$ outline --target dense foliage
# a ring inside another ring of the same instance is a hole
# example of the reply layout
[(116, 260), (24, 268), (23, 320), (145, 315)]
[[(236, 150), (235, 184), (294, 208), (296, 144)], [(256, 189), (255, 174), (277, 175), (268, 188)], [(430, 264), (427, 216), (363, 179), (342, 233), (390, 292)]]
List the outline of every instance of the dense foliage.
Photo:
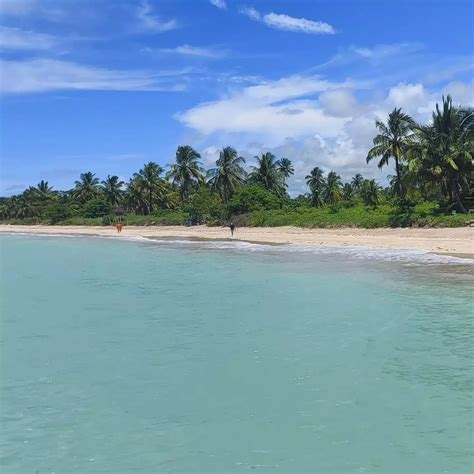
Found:
[(369, 180), (358, 174), (344, 184), (335, 170), (326, 172), (316, 165), (305, 177), (309, 192), (292, 199), (287, 192), (289, 177), (295, 173), (290, 159), (276, 157), (268, 152), (255, 157), (256, 164), (246, 171), (245, 161), (233, 147), (226, 147), (221, 151), (215, 167), (207, 171), (203, 169), (200, 154), (190, 146), (178, 146), (174, 163), (170, 164), (167, 171), (155, 162), (146, 163), (126, 184), (115, 175), (109, 175), (102, 181), (92, 172), (82, 172), (73, 189), (57, 192), (45, 180), (17, 195), (0, 199), (0, 217), (2, 221), (13, 223), (86, 224), (90, 225), (109, 224), (119, 221), (137, 225), (152, 224), (176, 225), (205, 223), (209, 225), (219, 225), (233, 221), (240, 225), (293, 225), (321, 227), (349, 225), (369, 228), (373, 227), (418, 225), (429, 226), (448, 226), (465, 225), (469, 219), (466, 214), (472, 206), (471, 182), (474, 147), (474, 114), (472, 109), (456, 107), (449, 96), (436, 108), (429, 124), (418, 124), (398, 108), (390, 113), (386, 122), (376, 120), (377, 133), (367, 157), (367, 163), (377, 157), (379, 169), (394, 161), (395, 175), (388, 177), (388, 185), (385, 189), (373, 179)]

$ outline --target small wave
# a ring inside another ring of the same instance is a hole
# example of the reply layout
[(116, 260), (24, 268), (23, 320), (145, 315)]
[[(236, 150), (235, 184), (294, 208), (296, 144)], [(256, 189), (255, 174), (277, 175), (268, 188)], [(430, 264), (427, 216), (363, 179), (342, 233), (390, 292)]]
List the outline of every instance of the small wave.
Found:
[(411, 249), (393, 249), (358, 246), (321, 246), (314, 244), (303, 245), (299, 244), (280, 244), (276, 245), (270, 244), (249, 242), (237, 240), (204, 240), (181, 238), (162, 238), (138, 236), (108, 236), (89, 234), (36, 233), (26, 232), (3, 232), (3, 234), (42, 237), (54, 237), (108, 239), (113, 240), (152, 244), (173, 248), (180, 247), (196, 248), (214, 250), (237, 250), (249, 252), (256, 252), (280, 254), (285, 253), (304, 253), (317, 255), (349, 257), (356, 259), (390, 261), (411, 264), (453, 264), (474, 265), (474, 259), (432, 253), (428, 251)]
[[(444, 264), (461, 264), (474, 265), (474, 259), (457, 257), (448, 255), (441, 255), (422, 250), (402, 249), (388, 249), (357, 246), (335, 247), (327, 246), (290, 244), (272, 245), (246, 242), (244, 241), (224, 241), (214, 240), (204, 241), (180, 239), (152, 239), (140, 236), (139, 240), (160, 245), (194, 247), (225, 250), (230, 249), (254, 252), (273, 253), (306, 253), (318, 255), (328, 255), (348, 256), (358, 259), (366, 259), (381, 260), (407, 263), (414, 262), (421, 263)], [(126, 238), (137, 241), (136, 237)]]

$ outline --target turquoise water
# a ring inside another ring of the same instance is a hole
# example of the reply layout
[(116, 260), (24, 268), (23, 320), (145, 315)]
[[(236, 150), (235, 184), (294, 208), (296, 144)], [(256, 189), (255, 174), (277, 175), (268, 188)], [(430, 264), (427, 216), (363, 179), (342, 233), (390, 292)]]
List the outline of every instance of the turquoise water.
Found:
[(288, 252), (285, 248), (249, 246), (219, 249), (219, 244), (140, 242), (93, 238), (52, 238), (2, 235), (1, 240), (1, 394), (0, 471), (5, 473), (170, 472), (360, 472), (445, 473), (473, 471), (473, 350), (472, 265), (441, 264), (411, 255), (361, 255), (349, 252)]

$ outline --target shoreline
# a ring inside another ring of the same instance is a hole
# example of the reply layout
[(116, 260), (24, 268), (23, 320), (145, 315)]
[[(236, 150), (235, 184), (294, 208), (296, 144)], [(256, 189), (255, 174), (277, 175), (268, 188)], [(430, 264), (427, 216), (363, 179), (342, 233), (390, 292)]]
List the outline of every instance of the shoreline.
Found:
[(117, 234), (114, 226), (90, 226), (0, 225), (0, 233), (18, 233), (29, 234), (83, 236), (132, 237), (182, 239), (201, 241), (238, 241), (257, 244), (276, 245), (310, 245), (325, 247), (361, 247), (378, 249), (409, 250), (418, 250), (440, 255), (474, 259), (474, 228), (469, 227), (453, 228), (383, 228), (371, 229), (349, 228), (327, 229), (312, 229), (293, 227), (253, 227), (237, 228), (232, 238), (228, 228), (199, 226), (188, 227), (176, 226), (125, 226), (121, 234)]

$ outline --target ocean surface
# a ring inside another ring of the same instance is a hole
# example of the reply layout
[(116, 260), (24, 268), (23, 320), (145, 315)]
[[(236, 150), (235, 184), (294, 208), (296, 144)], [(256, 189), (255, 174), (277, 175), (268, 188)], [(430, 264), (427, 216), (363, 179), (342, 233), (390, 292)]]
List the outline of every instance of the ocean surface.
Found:
[(1, 236), (0, 431), (0, 473), (204, 473), (208, 472), (321, 473), (467, 473), (473, 470), (474, 363), (472, 286), (474, 262), (433, 256), (420, 252), (314, 249), (218, 242), (159, 241), (72, 237)]

